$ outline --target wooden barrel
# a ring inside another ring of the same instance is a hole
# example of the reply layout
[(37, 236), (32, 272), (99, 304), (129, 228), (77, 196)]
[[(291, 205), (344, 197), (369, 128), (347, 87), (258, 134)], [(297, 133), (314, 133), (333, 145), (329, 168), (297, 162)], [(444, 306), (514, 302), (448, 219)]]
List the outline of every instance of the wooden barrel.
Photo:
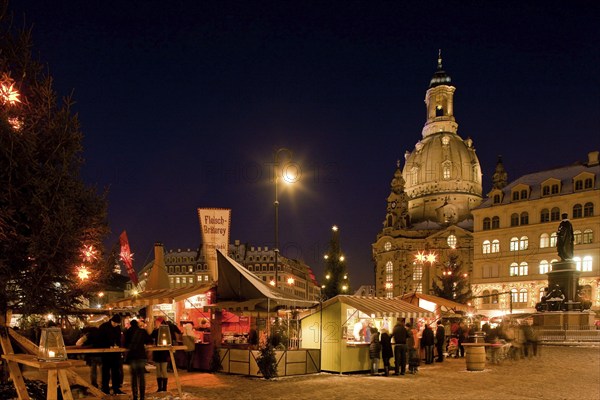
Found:
[(483, 371), (485, 367), (486, 357), (485, 346), (472, 346), (466, 346), (466, 367), (468, 371)]

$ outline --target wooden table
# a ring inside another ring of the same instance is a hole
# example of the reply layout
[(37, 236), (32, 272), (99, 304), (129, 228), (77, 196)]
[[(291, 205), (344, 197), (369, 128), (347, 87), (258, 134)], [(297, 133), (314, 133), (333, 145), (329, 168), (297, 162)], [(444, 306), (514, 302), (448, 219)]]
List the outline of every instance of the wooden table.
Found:
[(2, 357), (8, 361), (9, 368), (20, 400), (25, 399), (30, 399), (22, 376), (16, 363), (27, 365), (42, 370), (47, 370), (48, 375), (47, 384), (47, 400), (55, 400), (58, 398), (57, 393), (57, 382), (60, 383), (61, 392), (63, 400), (73, 400), (73, 397), (68, 380), (67, 369), (75, 367), (84, 366), (85, 362), (81, 360), (47, 361), (40, 361), (36, 356), (27, 354), (3, 354)]

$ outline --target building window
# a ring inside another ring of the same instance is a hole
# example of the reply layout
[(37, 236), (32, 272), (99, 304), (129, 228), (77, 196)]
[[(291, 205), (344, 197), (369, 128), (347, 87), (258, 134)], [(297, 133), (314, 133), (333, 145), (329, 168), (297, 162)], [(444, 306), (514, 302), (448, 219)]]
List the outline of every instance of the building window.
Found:
[(423, 272), (423, 268), (422, 264), (418, 263), (415, 263), (413, 267), (413, 279), (414, 281), (418, 281), (422, 280)]
[(510, 266), (509, 276), (518, 276), (519, 272), (519, 265), (515, 262), (516, 263), (512, 263)]
[(528, 299), (528, 294), (527, 289), (521, 289), (519, 292), (519, 297), (518, 302), (523, 303), (527, 303)]
[(519, 276), (524, 276), (528, 275), (528, 263), (526, 262), (521, 262), (521, 263), (519, 266)]
[(582, 239), (582, 243), (585, 244), (591, 244), (593, 240), (593, 234), (591, 229), (587, 229), (583, 232)]
[(581, 205), (582, 204), (577, 204), (573, 206), (572, 215), (572, 219), (581, 218), (583, 214), (582, 212), (583, 208)]
[(541, 274), (545, 274), (549, 272), (549, 265), (547, 260), (541, 260), (539, 266), (539, 273)]
[(449, 180), (451, 177), (451, 164), (447, 163), (443, 165), (443, 179), (445, 180)]
[(489, 240), (485, 240), (483, 243), (482, 250), (483, 254), (490, 254), (491, 252), (491, 244)]
[(490, 230), (491, 228), (491, 219), (489, 217), (485, 217), (483, 221), (483, 230)]
[(482, 302), (485, 306), (485, 304), (490, 304), (491, 301), (490, 296), (491, 298), (490, 293), (488, 290), (484, 290), (482, 293)]
[(576, 181), (575, 182), (575, 190), (577, 191), (581, 191), (583, 188), (583, 180), (578, 180)]
[(391, 261), (387, 261), (386, 264), (386, 274), (393, 274), (393, 263)]
[(500, 202), (500, 196), (501, 195), (497, 194), (493, 196), (493, 203), (495, 204), (499, 204)]
[(492, 246), (491, 251), (492, 253), (496, 253), (500, 252), (500, 243), (498, 239), (496, 239), (492, 241)]
[(524, 250), (528, 249), (528, 237), (526, 236), (522, 236), (519, 242), (519, 250)]
[(555, 207), (551, 209), (550, 220), (553, 221), (559, 221), (560, 219), (560, 209), (557, 207)]
[(499, 299), (498, 290), (492, 290), (491, 295), (492, 293), (492, 299), (491, 297), (492, 303), (493, 304), (497, 304), (499, 303)]
[(394, 296), (393, 292), (386, 292), (386, 296), (384, 297), (389, 298), (393, 298)]
[(499, 276), (498, 273), (498, 266), (499, 265), (496, 264), (492, 265), (484, 265), (482, 269), (482, 277), (485, 278), (495, 278)]
[(386, 251), (390, 251), (392, 246), (390, 242), (388, 241), (386, 242), (385, 242), (384, 246), (384, 250)]
[(591, 272), (592, 270), (592, 257), (590, 256), (584, 256), (582, 266), (582, 272)]
[(559, 185), (557, 184), (553, 184), (555, 185), (552, 185), (551, 189), (551, 193), (554, 194), (558, 194), (559, 192)]
[(512, 194), (512, 200), (515, 201), (519, 200), (519, 193), (518, 191), (514, 191)]
[(582, 266), (582, 262), (581, 257), (573, 257), (572, 261), (575, 263), (577, 272), (578, 271), (581, 271)]
[(500, 224), (499, 222), (500, 220), (498, 216), (494, 216), (492, 219), (492, 229), (498, 229), (500, 228)]
[(550, 247), (556, 247), (557, 239), (557, 233), (555, 232), (553, 232), (550, 237)]
[(455, 235), (452, 234), (447, 237), (447, 243), (450, 248), (455, 249), (457, 244), (457, 239)]
[(528, 225), (528, 213), (526, 212), (522, 212), (520, 216), (520, 225)]
[(546, 185), (547, 186), (543, 186), (542, 191), (542, 196), (548, 196), (550, 193), (550, 186)]
[(576, 244), (577, 245), (582, 243), (582, 232), (579, 230), (575, 230), (573, 233), (574, 240), (574, 244)]
[(589, 202), (584, 205), (583, 213), (584, 217), (591, 217), (594, 215), (593, 208), (594, 208), (593, 203)]
[(519, 299), (518, 295), (518, 291), (515, 289), (511, 289), (510, 291), (511, 297), (511, 301), (514, 303), (518, 303), (518, 299)]
[(549, 222), (550, 218), (550, 213), (548, 209), (543, 209), (540, 214), (540, 222), (542, 223)]
[(523, 200), (528, 198), (528, 191), (526, 190), (521, 190), (520, 195), (520, 199)]
[(519, 245), (519, 239), (516, 237), (512, 237), (510, 241), (510, 251), (518, 251)]
[(591, 189), (593, 185), (593, 181), (592, 178), (586, 178), (585, 181), (585, 185), (584, 183), (585, 189)]
[(515, 213), (511, 215), (511, 227), (514, 227), (519, 225), (519, 215)]
[(545, 248), (549, 247), (550, 239), (548, 234), (546, 233), (544, 233), (540, 235), (540, 248)]

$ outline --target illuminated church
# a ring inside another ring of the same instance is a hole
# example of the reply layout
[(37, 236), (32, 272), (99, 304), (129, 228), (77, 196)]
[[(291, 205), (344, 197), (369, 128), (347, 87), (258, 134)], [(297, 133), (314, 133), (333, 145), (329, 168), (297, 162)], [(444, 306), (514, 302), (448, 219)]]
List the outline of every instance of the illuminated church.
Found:
[[(383, 227), (373, 245), (376, 275), (375, 280), (377, 296), (393, 297), (412, 292), (429, 293), (432, 279), (435, 272), (432, 268), (448, 259), (449, 251), (456, 253), (464, 271), (472, 270), (473, 222), (471, 211), (482, 202), (482, 172), (472, 139), (460, 137), (454, 113), (454, 87), (450, 76), (444, 71), (440, 54), (437, 67), (425, 96), (426, 118), (421, 137), (411, 152), (406, 152), (403, 168), (399, 160), (392, 180)], [(435, 255), (436, 259), (424, 259), (420, 255)]]

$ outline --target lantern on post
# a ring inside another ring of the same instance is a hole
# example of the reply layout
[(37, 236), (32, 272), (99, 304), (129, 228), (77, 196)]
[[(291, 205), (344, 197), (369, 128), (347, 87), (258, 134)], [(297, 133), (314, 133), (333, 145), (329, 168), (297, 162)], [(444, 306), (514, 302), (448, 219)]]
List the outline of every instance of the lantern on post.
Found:
[(54, 327), (52, 328), (44, 328), (42, 329), (40, 341), (38, 349), (38, 359), (45, 361), (61, 361), (67, 359), (67, 354), (61, 330), (62, 329)]
[(169, 346), (172, 344), (170, 330), (168, 325), (160, 325), (158, 329), (158, 340), (157, 345), (160, 346)]

